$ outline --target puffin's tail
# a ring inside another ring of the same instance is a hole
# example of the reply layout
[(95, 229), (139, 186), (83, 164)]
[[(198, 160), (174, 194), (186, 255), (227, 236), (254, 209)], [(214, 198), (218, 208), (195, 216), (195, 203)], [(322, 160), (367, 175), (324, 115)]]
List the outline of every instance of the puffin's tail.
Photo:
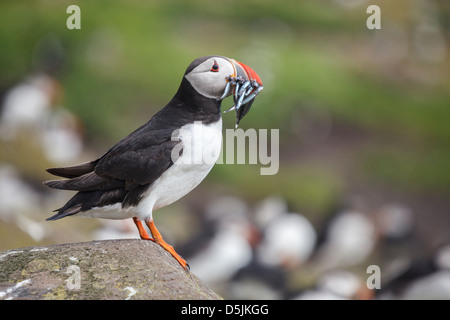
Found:
[[(44, 181), (43, 184), (51, 188), (62, 189), (67, 189), (67, 185), (71, 184), (72, 179), (77, 178), (94, 171), (96, 165), (98, 161), (94, 161), (83, 163), (75, 166), (54, 168), (50, 168), (46, 170), (48, 172), (56, 176), (63, 177), (71, 180), (56, 180)], [(55, 210), (56, 214), (46, 219), (48, 221), (53, 220), (57, 220), (63, 218), (67, 216), (74, 215), (82, 210), (82, 204), (77, 200), (81, 197), (78, 193), (67, 202), (64, 206), (60, 208)]]

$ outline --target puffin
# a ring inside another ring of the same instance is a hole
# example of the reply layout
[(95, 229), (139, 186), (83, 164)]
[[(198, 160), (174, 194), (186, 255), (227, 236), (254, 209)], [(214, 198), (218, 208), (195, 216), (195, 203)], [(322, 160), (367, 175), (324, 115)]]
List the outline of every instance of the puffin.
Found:
[[(221, 101), (229, 96), (233, 96), (234, 105), (227, 111), (236, 110), (236, 127), (249, 110), (257, 95), (264, 88), (261, 79), (255, 71), (245, 64), (223, 56), (204, 56), (196, 59), (187, 67), (179, 87), (172, 99), (147, 122), (111, 147), (105, 154), (95, 160), (72, 166), (46, 169), (49, 173), (60, 178), (43, 182), (51, 188), (78, 192), (51, 216), (46, 220), (56, 220), (71, 216), (111, 219), (133, 219), (141, 239), (154, 241), (172, 255), (185, 270), (189, 271), (189, 265), (163, 238), (154, 223), (153, 212), (178, 200), (194, 189), (209, 173), (219, 156), (222, 142), (222, 120)], [(144, 224), (149, 228), (152, 237), (147, 233)]]

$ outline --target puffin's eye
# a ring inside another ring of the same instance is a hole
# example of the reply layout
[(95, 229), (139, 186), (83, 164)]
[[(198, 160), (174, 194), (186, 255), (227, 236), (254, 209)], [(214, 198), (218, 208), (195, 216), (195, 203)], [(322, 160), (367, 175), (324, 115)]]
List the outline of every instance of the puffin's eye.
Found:
[(219, 70), (219, 66), (217, 62), (215, 60), (214, 63), (211, 69), (209, 70), (213, 72), (218, 72)]

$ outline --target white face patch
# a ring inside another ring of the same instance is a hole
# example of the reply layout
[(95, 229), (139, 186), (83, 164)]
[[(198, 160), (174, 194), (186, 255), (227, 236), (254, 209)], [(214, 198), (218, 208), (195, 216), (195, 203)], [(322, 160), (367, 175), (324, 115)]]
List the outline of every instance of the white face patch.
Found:
[[(224, 92), (227, 83), (226, 78), (234, 73), (234, 69), (232, 64), (229, 60), (219, 57), (212, 57), (199, 65), (188, 74), (185, 76), (195, 90), (204, 96), (210, 98), (219, 99)], [(211, 71), (215, 63), (219, 66), (217, 71)]]

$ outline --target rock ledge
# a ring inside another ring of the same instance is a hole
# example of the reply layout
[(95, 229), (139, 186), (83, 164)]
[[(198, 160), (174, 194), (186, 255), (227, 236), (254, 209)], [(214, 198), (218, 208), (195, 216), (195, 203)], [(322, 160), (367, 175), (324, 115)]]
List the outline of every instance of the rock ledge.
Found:
[(193, 274), (185, 271), (172, 256), (158, 245), (150, 241), (145, 241), (137, 239), (124, 239), (120, 240), (110, 240), (17, 249), (0, 252), (0, 299), (72, 299), (76, 300), (99, 299), (189, 299), (195, 300), (222, 299)]

